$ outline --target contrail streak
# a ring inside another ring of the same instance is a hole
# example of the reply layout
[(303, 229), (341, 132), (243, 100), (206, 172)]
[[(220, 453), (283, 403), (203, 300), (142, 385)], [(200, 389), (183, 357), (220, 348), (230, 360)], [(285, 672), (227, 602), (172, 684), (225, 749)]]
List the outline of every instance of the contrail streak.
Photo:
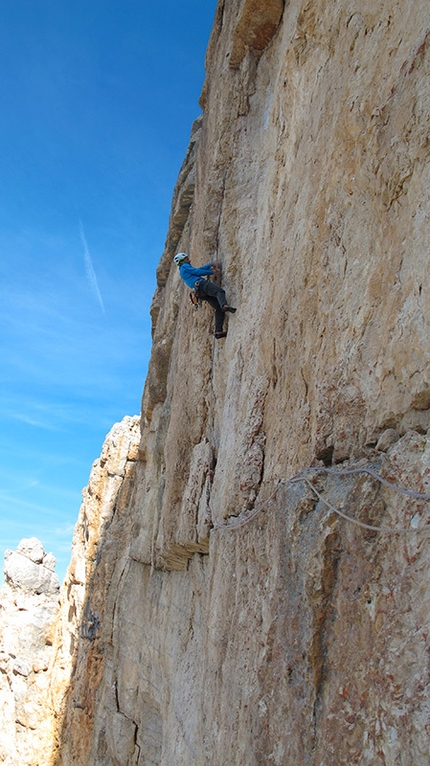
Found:
[(84, 248), (84, 254), (86, 273), (88, 281), (98, 300), (104, 314), (105, 310), (101, 294), (99, 288), (91, 257), (89, 251), (87, 242), (85, 236), (82, 221), (79, 219), (79, 227), (81, 240)]

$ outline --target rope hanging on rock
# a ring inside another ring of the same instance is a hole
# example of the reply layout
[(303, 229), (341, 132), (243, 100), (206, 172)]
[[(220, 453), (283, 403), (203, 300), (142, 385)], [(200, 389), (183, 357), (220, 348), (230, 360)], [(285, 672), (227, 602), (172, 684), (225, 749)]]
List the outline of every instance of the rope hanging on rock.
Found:
[(307, 472), (320, 472), (337, 476), (341, 476), (366, 473), (381, 483), (399, 493), (421, 500), (430, 500), (430, 494), (418, 492), (401, 487), (385, 479), (373, 470), (366, 467), (339, 470), (322, 467), (309, 467), (298, 473), (288, 480), (282, 479), (278, 480), (275, 490), (265, 501), (255, 508), (246, 518), (225, 524), (219, 522), (209, 501), (213, 525), (214, 529), (223, 529), (227, 530), (240, 528), (251, 521), (276, 495), (280, 487), (302, 482), (307, 485), (323, 504), (342, 518), (362, 528), (394, 535), (422, 532), (430, 533), (430, 526), (417, 528), (401, 528), (395, 529), (367, 524), (349, 516), (326, 500), (306, 476)]
[(221, 217), (224, 198), (225, 193), (225, 189), (226, 177), (227, 173), (225, 173), (223, 179), (222, 187), (221, 192), (221, 198), (219, 211), (216, 231), (215, 242), (215, 263), (218, 271), (219, 269), (219, 234)]

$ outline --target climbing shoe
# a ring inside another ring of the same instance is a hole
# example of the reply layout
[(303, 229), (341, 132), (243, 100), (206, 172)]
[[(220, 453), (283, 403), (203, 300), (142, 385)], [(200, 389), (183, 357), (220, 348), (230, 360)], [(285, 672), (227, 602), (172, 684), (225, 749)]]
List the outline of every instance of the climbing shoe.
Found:
[(225, 304), (222, 308), (223, 311), (226, 312), (234, 313), (238, 310), (236, 308), (226, 305)]
[(227, 336), (227, 332), (223, 331), (215, 331), (214, 335), (216, 339), (224, 338)]

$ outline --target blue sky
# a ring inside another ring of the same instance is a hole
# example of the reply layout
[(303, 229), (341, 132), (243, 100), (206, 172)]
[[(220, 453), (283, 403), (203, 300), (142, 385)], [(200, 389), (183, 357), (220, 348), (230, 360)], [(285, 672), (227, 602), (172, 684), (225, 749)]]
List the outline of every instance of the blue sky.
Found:
[(151, 346), (149, 307), (155, 287), (155, 269), (163, 249), (174, 184), (188, 144), (192, 122), (201, 112), (198, 101), (204, 78), (204, 57), (216, 6), (216, 0), (153, 3), (136, 0), (5, 0), (0, 7), (2, 42), (0, 54), (0, 353), (0, 552), (16, 546), (22, 537), (36, 536), (57, 558), (57, 572), (62, 579), (69, 559), (72, 532), (92, 463), (99, 456), (104, 437), (114, 422), (138, 413)]

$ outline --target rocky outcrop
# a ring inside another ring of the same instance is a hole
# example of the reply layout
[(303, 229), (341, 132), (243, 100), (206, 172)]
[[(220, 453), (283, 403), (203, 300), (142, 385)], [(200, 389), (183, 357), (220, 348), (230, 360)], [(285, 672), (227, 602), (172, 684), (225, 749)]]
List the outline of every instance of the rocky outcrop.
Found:
[[(80, 517), (63, 612), (61, 654), (69, 685), (58, 713), (56, 765), (127, 766), (298, 765), (427, 766), (429, 747), (429, 561), (430, 428), (429, 263), (429, 6), (422, 0), (407, 6), (379, 0), (358, 7), (347, 0), (255, 4), (219, 1), (206, 59), (207, 75), (201, 99), (204, 110), (177, 186), (153, 306), (153, 351), (143, 397), (139, 445), (134, 431), (132, 457), (116, 475), (112, 493), (99, 490), (106, 480), (91, 480), (87, 498), (92, 512)], [(210, 307), (193, 311), (172, 259), (176, 249), (188, 252), (197, 266), (220, 257), (227, 294), (239, 311), (228, 319), (227, 339), (214, 341)], [(67, 607), (76, 625), (72, 652), (68, 648)]]
[(4, 570), (6, 582), (12, 590), (17, 589), (22, 593), (39, 595), (43, 594), (50, 595), (57, 594), (60, 586), (58, 578), (54, 572), (56, 561), (52, 553), (46, 554), (41, 542), (35, 538), (21, 539), (16, 552), (9, 550), (5, 551), (5, 559)]
[[(83, 492), (83, 500), (74, 533), (71, 559), (61, 591), (61, 606), (54, 642), (54, 654), (50, 669), (50, 713), (57, 724), (55, 736), (49, 743), (41, 743), (45, 766), (60, 762), (82, 764), (86, 763), (95, 714), (95, 696), (104, 671), (105, 648), (108, 644), (115, 604), (115, 594), (124, 566), (119, 549), (122, 541), (130, 538), (134, 522), (130, 501), (135, 479), (135, 470), (140, 435), (139, 418), (126, 416), (121, 422), (114, 425), (105, 440), (100, 458), (93, 463), (88, 485)], [(69, 737), (67, 731), (74, 731), (77, 736)]]
[(41, 542), (35, 538), (22, 539), (16, 551), (6, 550), (4, 568), (5, 580), (0, 593), (0, 761), (7, 766), (39, 766), (40, 762), (34, 753), (41, 740), (46, 743), (51, 742), (55, 732), (53, 721), (46, 717), (45, 703), (49, 680), (48, 670), (53, 653), (53, 642), (56, 622), (59, 611), (59, 581), (54, 571), (56, 562), (52, 554), (46, 554)]
[(281, 18), (284, 4), (282, 0), (268, 0), (263, 4), (255, 0), (245, 0), (240, 4), (237, 23), (234, 30), (229, 63), (231, 67), (238, 67), (248, 51), (252, 51), (255, 55), (261, 54), (267, 47), (275, 34)]
[[(90, 716), (94, 714), (94, 696), (103, 671), (103, 648), (100, 643), (101, 626), (110, 624), (112, 618), (108, 592), (115, 580), (114, 569), (120, 563), (117, 555), (118, 539), (128, 539), (133, 520), (129, 513), (129, 503), (140, 435), (139, 417), (125, 417), (121, 423), (115, 424), (107, 436), (100, 457), (93, 464), (88, 485), (83, 492), (83, 500), (74, 533), (71, 559), (61, 591), (54, 569), (55, 560), (52, 554), (46, 554), (40, 542), (34, 538), (21, 541), (16, 552), (7, 551), (5, 555), (5, 582), (0, 592), (0, 707), (0, 760), (8, 766), (52, 766), (59, 756), (59, 743), (66, 727), (80, 734), (69, 746), (60, 742), (64, 762), (85, 763), (90, 733)], [(114, 554), (106, 561), (107, 551)]]

